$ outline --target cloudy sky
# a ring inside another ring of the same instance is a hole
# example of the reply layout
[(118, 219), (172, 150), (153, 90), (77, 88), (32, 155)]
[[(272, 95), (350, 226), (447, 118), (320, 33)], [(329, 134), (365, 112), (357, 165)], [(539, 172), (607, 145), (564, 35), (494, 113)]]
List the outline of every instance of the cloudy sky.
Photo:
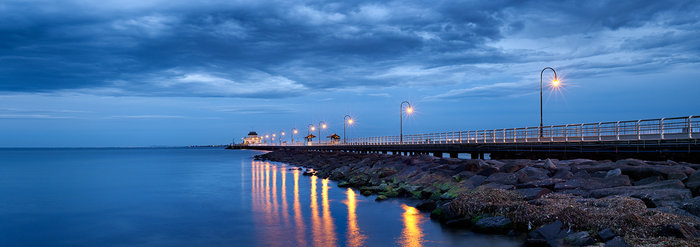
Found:
[[(4, 0), (0, 2), (0, 147), (189, 145), (194, 144), (223, 144), (239, 139), (251, 129), (263, 133), (299, 128), (304, 134), (309, 123), (328, 122), (331, 132), (342, 134), (343, 115), (351, 114), (357, 123), (348, 130), (348, 137), (398, 135), (400, 101), (410, 100), (417, 112), (404, 121), (405, 133), (535, 126), (539, 125), (539, 75), (543, 67), (554, 67), (565, 82), (562, 90), (545, 89), (544, 124), (557, 124), (700, 115), (700, 1), (409, 1), (234, 1), (228, 0), (188, 1), (156, 0)], [(547, 70), (545, 80), (554, 76)]]

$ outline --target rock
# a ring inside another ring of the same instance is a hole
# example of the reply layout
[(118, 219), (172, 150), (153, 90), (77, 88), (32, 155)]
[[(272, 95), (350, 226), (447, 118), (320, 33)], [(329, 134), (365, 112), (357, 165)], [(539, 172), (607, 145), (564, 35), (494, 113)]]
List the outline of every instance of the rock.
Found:
[(609, 228), (606, 228), (598, 232), (598, 235), (603, 242), (604, 242), (608, 241), (612, 239), (616, 236), (614, 232)]
[(547, 189), (553, 190), (556, 183), (561, 183), (565, 181), (566, 180), (554, 178), (548, 178), (546, 179), (533, 181), (521, 184), (516, 185), (517, 188), (549, 188)]
[(447, 203), (433, 210), (430, 215), (431, 218), (439, 220), (441, 222), (446, 222), (450, 220), (456, 219), (460, 217), (458, 214), (451, 210)]
[(465, 217), (461, 217), (459, 218), (450, 220), (445, 223), (446, 226), (456, 228), (466, 228), (470, 227), (472, 222), (470, 218)]
[(518, 178), (518, 182), (523, 183), (531, 182), (532, 181), (545, 179), (549, 178), (548, 173), (549, 175), (549, 171), (542, 168), (530, 167), (526, 167), (517, 172)]
[(611, 170), (606, 173), (605, 178), (615, 177), (616, 176), (620, 176), (622, 173), (620, 169), (618, 167), (617, 169)]
[(565, 179), (569, 179), (573, 177), (573, 173), (571, 173), (570, 168), (566, 167), (559, 167), (555, 173), (552, 177), (552, 178)]
[(669, 173), (667, 179), (671, 180), (676, 179), (682, 181), (689, 177), (687, 176), (683, 173)]
[(642, 186), (625, 186), (613, 188), (608, 188), (593, 190), (591, 192), (591, 197), (599, 198), (614, 195), (628, 196), (641, 199), (644, 201), (648, 208), (653, 208), (662, 206), (673, 205), (681, 201), (691, 198), (691, 194), (690, 191), (682, 187), (682, 183), (677, 180), (666, 180)]
[(577, 171), (577, 172), (573, 174), (573, 178), (586, 179), (587, 179), (591, 177), (589, 173), (583, 170), (579, 171)]
[(500, 189), (505, 190), (511, 190), (515, 188), (515, 186), (513, 185), (509, 185), (497, 183), (489, 183), (479, 186), (482, 188)]
[(605, 247), (631, 247), (630, 245), (625, 242), (624, 238), (620, 237), (622, 236), (617, 236), (612, 239), (612, 240), (605, 242)]
[(429, 200), (425, 200), (427, 201), (423, 201), (416, 205), (415, 208), (421, 211), (425, 211), (429, 212), (435, 210), (433, 209), (437, 208), (437, 204), (435, 201)]
[(527, 246), (532, 246), (533, 243), (546, 243), (538, 246), (559, 246), (558, 241), (567, 235), (566, 231), (561, 229), (564, 223), (558, 220), (554, 222), (543, 226), (533, 231), (528, 234)]
[(661, 181), (663, 178), (660, 176), (651, 176), (653, 177), (648, 177), (635, 182), (633, 184), (636, 186), (644, 185), (653, 183)]
[(616, 161), (615, 163), (619, 165), (638, 166), (642, 166), (647, 164), (644, 161), (636, 159), (634, 159), (628, 158), (630, 159), (625, 159)]
[(483, 183), (486, 179), (486, 177), (481, 175), (475, 175), (471, 177), (467, 180), (471, 181), (474, 186), (477, 187), (483, 184)]
[(475, 173), (470, 171), (463, 171), (451, 177), (456, 180), (454, 181), (460, 182), (469, 178), (475, 175)]
[(579, 232), (575, 233), (569, 235), (564, 238), (564, 243), (574, 246), (586, 246), (595, 243), (595, 240), (590, 236), (588, 232), (584, 231)]
[(499, 172), (499, 169), (498, 169), (494, 167), (486, 167), (477, 173), (477, 175), (481, 175), (487, 177), (495, 173)]
[(555, 171), (557, 168), (557, 167), (551, 159), (547, 159), (544, 164), (543, 167), (543, 168), (547, 169), (551, 171)]
[(689, 176), (685, 185), (686, 185), (686, 187), (696, 192), (696, 193), (700, 193), (700, 170), (697, 170)]
[(661, 228), (658, 233), (661, 236), (677, 237), (679, 238), (692, 239), (700, 237), (700, 231), (691, 225), (685, 224), (673, 224), (669, 225), (666, 225)]
[(544, 195), (552, 192), (552, 191), (546, 188), (527, 188), (523, 189), (519, 189), (515, 190), (517, 192), (521, 194), (527, 200), (532, 200), (537, 199)]
[(511, 230), (513, 222), (509, 219), (505, 217), (499, 216), (493, 217), (486, 217), (478, 220), (474, 225), (474, 231), (476, 232), (496, 234), (503, 234), (507, 233)]
[(554, 190), (580, 189), (590, 190), (623, 186), (627, 186), (631, 185), (629, 178), (625, 175), (621, 175), (616, 177), (606, 178), (587, 178), (589, 179), (581, 178), (576, 178), (572, 179), (559, 183), (555, 184)]
[(351, 187), (352, 185), (348, 182), (344, 180), (343, 180), (339, 182), (338, 182), (337, 186), (341, 188)]
[(382, 201), (387, 199), (389, 198), (385, 195), (380, 195), (376, 197), (375, 201)]
[(700, 217), (700, 196), (690, 199), (686, 200), (681, 203), (680, 208), (696, 216)]
[(527, 164), (523, 163), (509, 163), (502, 166), (501, 167), (501, 172), (508, 173), (513, 173), (527, 166)]
[(516, 174), (508, 173), (495, 173), (491, 175), (484, 181), (487, 183), (496, 183), (510, 185), (514, 185), (518, 183), (518, 178)]

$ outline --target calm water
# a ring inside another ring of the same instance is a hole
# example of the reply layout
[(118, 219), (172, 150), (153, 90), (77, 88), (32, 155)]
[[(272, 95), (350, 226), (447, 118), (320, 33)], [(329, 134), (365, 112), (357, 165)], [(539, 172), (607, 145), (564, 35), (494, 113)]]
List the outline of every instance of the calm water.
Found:
[(0, 149), (0, 246), (317, 246), (519, 246), (519, 241), (499, 236), (477, 235), (467, 231), (450, 231), (431, 221), (428, 215), (420, 213), (400, 200), (376, 203), (373, 197), (363, 197), (355, 190), (336, 187), (335, 182), (313, 177), (305, 177), (283, 164), (251, 161), (251, 156), (260, 152), (213, 149)]

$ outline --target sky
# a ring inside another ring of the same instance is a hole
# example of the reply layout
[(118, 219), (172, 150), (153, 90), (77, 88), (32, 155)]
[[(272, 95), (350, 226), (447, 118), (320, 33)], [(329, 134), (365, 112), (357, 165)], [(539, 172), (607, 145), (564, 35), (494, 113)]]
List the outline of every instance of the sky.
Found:
[[(356, 122), (346, 130), (348, 137), (399, 135), (399, 104), (407, 99), (416, 111), (404, 119), (404, 134), (539, 126), (539, 76), (544, 67), (553, 67), (564, 86), (559, 90), (544, 86), (544, 125), (548, 125), (700, 115), (700, 1), (665, 1), (498, 1), (278, 1), (66, 0), (4, 0), (0, 2), (0, 147), (92, 147), (204, 145), (237, 142), (252, 129), (258, 133), (289, 132), (295, 127), (305, 134), (308, 125), (325, 121), (330, 127), (321, 134), (343, 133), (343, 117), (349, 113)], [(554, 78), (550, 70), (544, 72), (545, 83)]]

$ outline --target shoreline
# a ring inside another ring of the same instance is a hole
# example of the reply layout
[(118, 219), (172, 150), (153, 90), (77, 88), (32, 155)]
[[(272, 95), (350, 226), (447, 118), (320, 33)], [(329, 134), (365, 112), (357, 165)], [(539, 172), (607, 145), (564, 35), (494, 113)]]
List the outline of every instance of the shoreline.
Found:
[(337, 181), (339, 187), (355, 187), (364, 195), (378, 194), (377, 200), (392, 198), (408, 198), (422, 200), (416, 206), (419, 210), (431, 212), (431, 217), (450, 227), (467, 228), (480, 233), (519, 235), (527, 234), (525, 246), (583, 246), (587, 245), (612, 246), (700, 246), (700, 165), (673, 161), (645, 161), (630, 159), (615, 161), (596, 161), (583, 159), (567, 160), (493, 160), (442, 158), (424, 155), (412, 156), (331, 152), (276, 151), (254, 156), (258, 160), (270, 160), (306, 168), (305, 175), (315, 175)]

